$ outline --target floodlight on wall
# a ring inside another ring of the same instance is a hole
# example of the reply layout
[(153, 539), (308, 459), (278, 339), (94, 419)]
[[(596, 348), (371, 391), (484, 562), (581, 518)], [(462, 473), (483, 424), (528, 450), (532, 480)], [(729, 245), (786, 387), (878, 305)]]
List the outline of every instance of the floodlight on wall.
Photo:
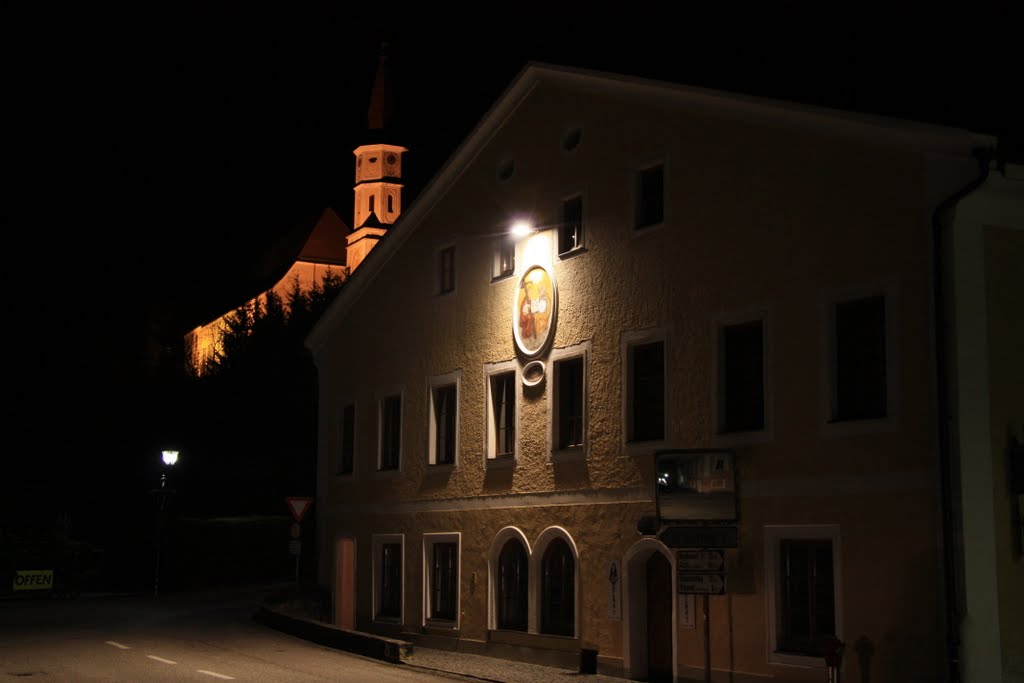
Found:
[(165, 465), (171, 466), (177, 463), (179, 451), (175, 450), (163, 450), (162, 453), (162, 459)]

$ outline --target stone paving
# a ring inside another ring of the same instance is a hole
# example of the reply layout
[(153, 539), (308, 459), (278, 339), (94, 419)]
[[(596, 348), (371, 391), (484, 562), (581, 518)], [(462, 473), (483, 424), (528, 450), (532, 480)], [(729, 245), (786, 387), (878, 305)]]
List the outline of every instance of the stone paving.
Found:
[(402, 664), (427, 670), (452, 674), (476, 680), (502, 683), (624, 683), (624, 679), (600, 674), (582, 674), (576, 671), (519, 661), (508, 660), (481, 655), (427, 648), (415, 646), (412, 654)]

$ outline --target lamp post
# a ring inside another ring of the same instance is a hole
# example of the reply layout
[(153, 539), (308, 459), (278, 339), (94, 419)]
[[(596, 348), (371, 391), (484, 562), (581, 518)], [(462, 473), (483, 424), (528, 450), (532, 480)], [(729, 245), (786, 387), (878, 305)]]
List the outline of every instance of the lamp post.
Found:
[(167, 498), (175, 491), (166, 487), (167, 479), (167, 470), (177, 463), (179, 452), (175, 450), (162, 450), (161, 457), (164, 466), (161, 471), (159, 488), (152, 491), (157, 498), (156, 547), (154, 590), (154, 597), (158, 597), (161, 564), (162, 532)]

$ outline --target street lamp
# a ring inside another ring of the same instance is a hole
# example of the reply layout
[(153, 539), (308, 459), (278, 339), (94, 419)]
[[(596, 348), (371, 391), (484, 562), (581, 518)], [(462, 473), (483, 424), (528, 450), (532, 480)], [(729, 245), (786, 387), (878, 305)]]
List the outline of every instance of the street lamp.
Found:
[(178, 450), (162, 450), (161, 457), (164, 467), (161, 472), (160, 479), (160, 487), (152, 492), (157, 498), (156, 549), (154, 588), (154, 597), (158, 596), (161, 563), (162, 531), (167, 500), (169, 496), (174, 494), (174, 490), (166, 487), (168, 469), (177, 463), (179, 454)]

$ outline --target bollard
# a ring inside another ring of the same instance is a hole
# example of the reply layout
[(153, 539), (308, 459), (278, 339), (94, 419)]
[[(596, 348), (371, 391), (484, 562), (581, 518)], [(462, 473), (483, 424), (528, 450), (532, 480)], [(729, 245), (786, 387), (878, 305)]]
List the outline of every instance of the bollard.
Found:
[(827, 637), (823, 644), (823, 651), (828, 677), (827, 679), (828, 683), (840, 683), (842, 659), (845, 644), (834, 636)]

